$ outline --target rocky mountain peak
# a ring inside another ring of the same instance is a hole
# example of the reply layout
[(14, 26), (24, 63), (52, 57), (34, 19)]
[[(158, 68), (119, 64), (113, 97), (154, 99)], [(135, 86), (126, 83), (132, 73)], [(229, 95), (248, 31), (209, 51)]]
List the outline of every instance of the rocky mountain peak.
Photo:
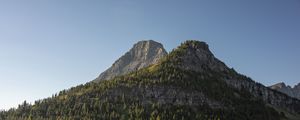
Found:
[(269, 87), (273, 89), (277, 89), (286, 88), (287, 87), (285, 83), (283, 82), (279, 82), (281, 83), (278, 83), (274, 85), (273, 85)]
[(216, 71), (224, 71), (228, 69), (228, 67), (222, 62), (216, 58), (215, 58), (213, 54), (209, 49), (209, 47), (207, 43), (200, 41), (193, 40), (189, 40), (181, 44), (177, 49), (177, 51), (182, 51), (184, 52), (180, 59), (181, 59), (182, 63), (182, 65), (181, 67), (188, 70), (198, 71), (199, 72), (204, 71), (208, 69)]
[(188, 40), (181, 45), (186, 46), (190, 48), (190, 49), (194, 49), (195, 50), (200, 49), (205, 51), (210, 52), (208, 44), (202, 41), (190, 40)]
[(144, 41), (140, 41), (133, 45), (133, 47), (115, 62), (112, 66), (102, 73), (93, 81), (107, 80), (112, 78), (116, 76), (123, 75), (130, 72), (143, 68), (155, 63), (167, 54), (167, 53), (162, 44), (157, 42), (153, 40), (142, 40)]
[(292, 97), (297, 98), (300, 100), (300, 83), (294, 86), (293, 88), (285, 84), (286, 83), (280, 82), (282, 83), (273, 84), (275, 85), (270, 86), (270, 88), (286, 94)]
[[(140, 61), (142, 65), (138, 66), (141, 67), (138, 69), (145, 67), (145, 65), (143, 64), (147, 64), (146, 66), (148, 66), (148, 64), (146, 63), (144, 63), (142, 61), (154, 63), (155, 62), (157, 62), (161, 57), (166, 55), (167, 53), (163, 47), (163, 45), (162, 44), (152, 40), (143, 40), (145, 41), (140, 41), (135, 44), (134, 45), (132, 49), (129, 52), (132, 57), (134, 57), (133, 59), (139, 60), (143, 60), (141, 61)], [(125, 56), (127, 54), (126, 52)]]

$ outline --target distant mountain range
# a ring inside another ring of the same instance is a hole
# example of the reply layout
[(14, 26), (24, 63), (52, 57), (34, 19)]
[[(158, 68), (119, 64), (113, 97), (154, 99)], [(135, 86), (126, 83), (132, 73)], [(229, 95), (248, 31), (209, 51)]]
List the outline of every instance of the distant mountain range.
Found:
[(297, 98), (300, 100), (300, 83), (299, 83), (293, 87), (289, 86), (288, 87), (285, 83), (281, 82), (282, 83), (273, 84), (275, 85), (270, 86), (270, 88), (281, 92), (286, 94), (292, 97)]
[(237, 72), (233, 69), (226, 66), (223, 62), (216, 58), (210, 50), (208, 45), (204, 42), (193, 40), (188, 40), (180, 45), (169, 53), (166, 52), (161, 44), (152, 40), (137, 42), (129, 51), (115, 62), (112, 66), (102, 73), (96, 79), (91, 82), (64, 90), (57, 94), (45, 99), (36, 101), (33, 105), (23, 102), (18, 108), (0, 112), (0, 120), (7, 120), (32, 119), (43, 120), (56, 119), (87, 120), (91, 119), (96, 120), (125, 120), (130, 119), (153, 120), (220, 120), (300, 120), (300, 100), (294, 98), (265, 86), (254, 81), (250, 78)]

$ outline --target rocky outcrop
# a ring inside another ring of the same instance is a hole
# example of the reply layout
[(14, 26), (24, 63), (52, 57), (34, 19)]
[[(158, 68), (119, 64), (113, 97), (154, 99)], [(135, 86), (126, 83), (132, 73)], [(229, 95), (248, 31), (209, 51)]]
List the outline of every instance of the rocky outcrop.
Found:
[[(197, 72), (206, 71), (208, 68), (215, 71), (219, 72), (228, 71), (228, 67), (222, 62), (216, 58), (214, 57), (213, 53), (209, 50), (209, 46), (204, 42), (196, 41), (187, 41), (186, 43), (179, 47), (182, 47), (185, 49), (185, 54), (181, 57), (182, 61), (182, 66), (181, 66), (183, 69), (197, 71)], [(178, 48), (180, 49), (182, 48)]]
[(201, 106), (206, 104), (215, 109), (216, 109), (224, 107), (218, 102), (214, 100), (210, 99), (201, 92), (197, 91), (190, 92), (192, 91), (184, 89), (183, 89), (179, 87), (159, 86), (154, 86), (150, 87), (134, 87), (130, 89), (126, 88), (118, 89), (113, 89), (109, 91), (105, 94), (106, 98), (107, 96), (112, 97), (109, 99), (113, 99), (114, 96), (121, 96), (125, 93), (123, 92), (126, 91), (126, 96), (131, 98), (135, 98), (138, 96), (142, 96), (140, 101), (143, 104), (150, 104), (154, 101), (151, 101), (155, 99), (157, 103), (163, 104), (184, 105), (197, 106)]
[(167, 53), (162, 44), (152, 40), (148, 40), (146, 41), (141, 41), (135, 44), (126, 54), (121, 57), (108, 69), (99, 75), (99, 77), (94, 80), (96, 82), (102, 80), (108, 80), (116, 76), (123, 75), (130, 72), (143, 68), (155, 63), (167, 54)]
[(280, 82), (282, 83), (278, 83), (274, 85), (270, 86), (270, 88), (286, 94), (292, 97), (296, 98), (300, 100), (300, 82), (297, 86), (296, 84), (292, 89), (292, 87), (285, 84), (286, 83)]

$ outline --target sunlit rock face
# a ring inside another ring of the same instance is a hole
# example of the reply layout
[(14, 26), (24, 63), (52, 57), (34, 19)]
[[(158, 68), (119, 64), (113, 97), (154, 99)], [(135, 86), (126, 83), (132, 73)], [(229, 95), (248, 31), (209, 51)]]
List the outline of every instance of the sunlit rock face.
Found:
[(128, 73), (148, 66), (152, 64), (154, 64), (163, 57), (167, 55), (167, 53), (162, 44), (152, 40), (147, 40), (143, 41), (140, 41), (133, 46), (130, 50), (118, 59), (112, 66), (102, 73), (94, 81), (108, 80), (116, 76), (123, 75)]

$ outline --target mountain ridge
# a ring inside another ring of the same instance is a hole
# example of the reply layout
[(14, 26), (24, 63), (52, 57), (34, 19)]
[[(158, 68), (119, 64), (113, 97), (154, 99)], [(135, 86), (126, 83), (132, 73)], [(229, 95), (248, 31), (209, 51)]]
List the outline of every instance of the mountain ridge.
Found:
[(272, 89), (273, 89), (288, 95), (291, 97), (292, 97), (296, 98), (300, 100), (300, 83), (299, 83), (293, 87), (290, 86), (285, 84), (284, 82), (280, 82), (280, 83), (275, 84), (271, 86), (268, 87)]
[(31, 119), (35, 118), (46, 119), (151, 119), (197, 119), (201, 120), (206, 119), (239, 120), (247, 119), (264, 120), (279, 120), (283, 119), (298, 120), (300, 112), (300, 101), (295, 99), (257, 83), (250, 78), (238, 73), (233, 69), (228, 68), (224, 63), (216, 58), (210, 51), (206, 43), (193, 40), (190, 40), (183, 43), (164, 57), (163, 57), (156, 63), (140, 69), (130, 72), (126, 74), (117, 76), (109, 80), (102, 80), (98, 82), (93, 82), (82, 85), (63, 91), (58, 94), (44, 100), (36, 101), (34, 105), (23, 104), (17, 109), (12, 109), (6, 112), (0, 113), (0, 118), (15, 119), (22, 118)]

